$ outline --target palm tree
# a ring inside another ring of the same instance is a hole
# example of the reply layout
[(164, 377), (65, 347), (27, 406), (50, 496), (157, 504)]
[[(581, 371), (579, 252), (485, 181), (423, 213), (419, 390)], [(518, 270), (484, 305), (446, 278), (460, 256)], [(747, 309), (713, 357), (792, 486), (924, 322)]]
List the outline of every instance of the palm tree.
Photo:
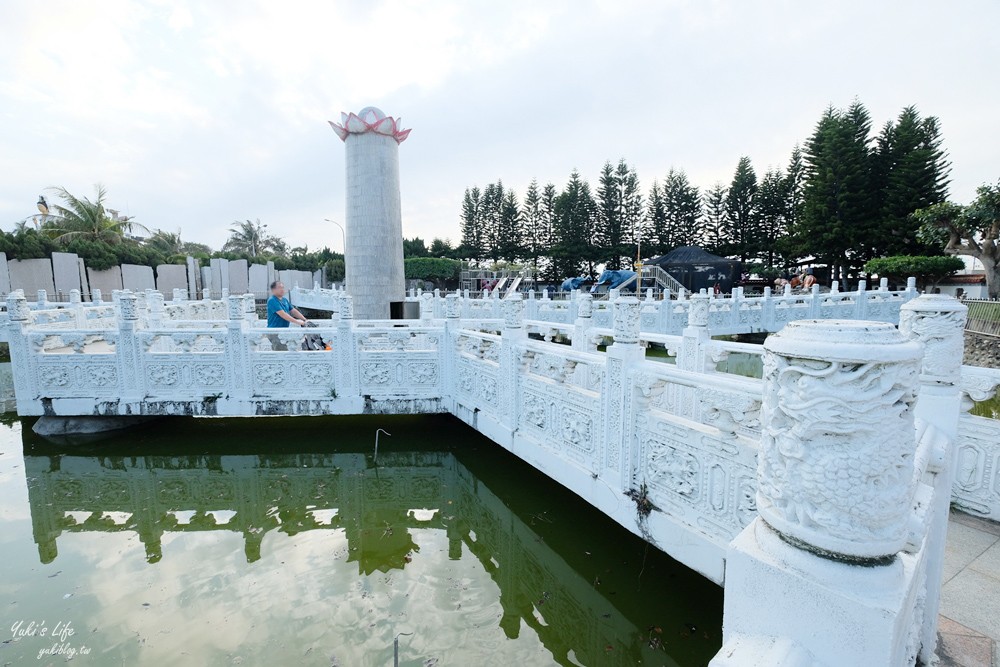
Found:
[(241, 222), (237, 221), (229, 230), (230, 236), (223, 247), (223, 251), (240, 253), (254, 258), (273, 250), (284, 243), (267, 232), (267, 224), (262, 224), (258, 218), (255, 222), (248, 220)]
[(168, 262), (174, 262), (183, 261), (185, 256), (185, 243), (181, 240), (180, 229), (176, 233), (157, 230), (145, 241), (146, 246), (156, 251), (166, 257)]
[(114, 244), (124, 241), (126, 236), (136, 230), (146, 231), (145, 227), (133, 221), (132, 217), (121, 217), (111, 214), (105, 206), (107, 191), (101, 184), (95, 185), (96, 195), (93, 200), (75, 197), (64, 188), (51, 188), (62, 200), (64, 204), (51, 207), (55, 213), (54, 217), (44, 224), (43, 229), (57, 241), (66, 242), (78, 238)]

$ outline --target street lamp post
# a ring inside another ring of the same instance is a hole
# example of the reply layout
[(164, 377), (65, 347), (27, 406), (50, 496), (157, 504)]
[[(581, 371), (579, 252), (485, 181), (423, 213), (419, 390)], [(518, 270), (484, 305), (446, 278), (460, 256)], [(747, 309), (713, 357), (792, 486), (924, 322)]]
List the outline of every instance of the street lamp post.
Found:
[(343, 251), (345, 259), (345, 272), (344, 283), (345, 289), (347, 284), (346, 273), (346, 230), (342, 224), (332, 219), (328, 218), (324, 218), (324, 220), (333, 224), (339, 228), (342, 234), (342, 243)]

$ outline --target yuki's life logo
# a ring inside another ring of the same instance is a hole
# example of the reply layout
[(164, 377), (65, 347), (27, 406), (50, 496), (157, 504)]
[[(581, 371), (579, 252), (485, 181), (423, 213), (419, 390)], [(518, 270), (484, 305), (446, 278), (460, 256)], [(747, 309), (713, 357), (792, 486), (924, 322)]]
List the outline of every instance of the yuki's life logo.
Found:
[(40, 648), (37, 657), (40, 661), (43, 657), (60, 655), (70, 659), (79, 656), (88, 655), (92, 650), (85, 645), (74, 646), (71, 640), (77, 632), (70, 621), (59, 621), (50, 627), (45, 620), (39, 621), (30, 621), (18, 620), (11, 625), (12, 640), (16, 641), (32, 639), (37, 639), (45, 641), (47, 645)]

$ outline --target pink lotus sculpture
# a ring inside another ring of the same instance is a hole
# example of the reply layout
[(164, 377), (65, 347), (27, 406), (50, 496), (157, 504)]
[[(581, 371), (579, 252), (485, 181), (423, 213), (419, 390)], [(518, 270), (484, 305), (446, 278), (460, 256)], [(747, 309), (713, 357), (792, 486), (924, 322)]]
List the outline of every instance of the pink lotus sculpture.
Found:
[(409, 129), (404, 130), (400, 128), (401, 120), (386, 116), (381, 110), (375, 107), (366, 107), (357, 114), (353, 113), (342, 113), (342, 124), (337, 124), (332, 121), (328, 121), (333, 129), (344, 142), (349, 134), (361, 134), (370, 132), (393, 137), (399, 144), (407, 138), (411, 130)]

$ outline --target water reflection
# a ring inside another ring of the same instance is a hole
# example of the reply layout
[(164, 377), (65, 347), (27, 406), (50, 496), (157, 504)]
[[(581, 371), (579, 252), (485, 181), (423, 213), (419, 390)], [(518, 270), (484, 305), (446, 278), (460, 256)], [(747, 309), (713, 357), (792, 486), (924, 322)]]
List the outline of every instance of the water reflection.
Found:
[[(357, 452), (107, 455), (34, 454), (24, 456), (32, 532), (41, 563), (60, 566), (59, 546), (71, 544), (76, 534), (128, 533), (139, 536), (148, 568), (163, 568), (171, 558), (205, 558), (208, 552), (173, 552), (169, 545), (180, 536), (238, 535), (249, 571), (267, 561), (268, 545), (301, 544), (295, 540), (336, 534), (326, 558), (314, 559), (312, 576), (341, 581), (330, 604), (373, 608), (368, 618), (325, 627), (333, 635), (363, 628), (379, 637), (368, 646), (348, 634), (337, 640), (340, 665), (387, 664), (385, 650), (373, 655), (372, 646), (388, 647), (401, 618), (416, 635), (417, 664), (439, 658), (439, 664), (467, 664), (474, 656), (483, 664), (561, 664), (566, 665), (705, 664), (719, 644), (720, 590), (656, 552), (648, 553), (617, 527), (508, 456), (485, 448), (461, 455), (448, 451), (381, 451), (377, 467), (369, 454)], [(330, 665), (330, 656), (316, 656), (294, 662)], [(499, 629), (507, 641), (499, 644), (484, 628)], [(295, 555), (280, 549), (281, 566)], [(294, 591), (270, 590), (267, 595), (293, 595)], [(369, 603), (382, 593), (392, 602)], [(455, 634), (456, 612), (465, 628)], [(313, 613), (326, 613), (320, 597)]]

